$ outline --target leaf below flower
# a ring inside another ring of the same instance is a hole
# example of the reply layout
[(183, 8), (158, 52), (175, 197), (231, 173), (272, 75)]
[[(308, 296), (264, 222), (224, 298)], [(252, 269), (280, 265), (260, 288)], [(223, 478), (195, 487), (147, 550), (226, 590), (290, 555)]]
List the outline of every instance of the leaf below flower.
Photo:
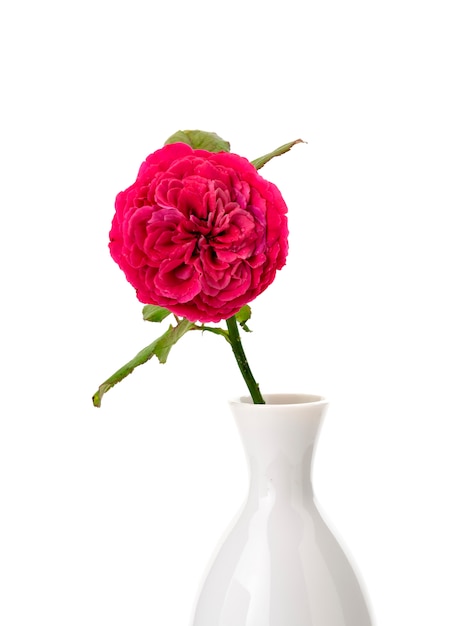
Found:
[(168, 316), (171, 314), (171, 311), (163, 307), (158, 306), (154, 305), (144, 305), (142, 312), (144, 321), (156, 322), (160, 322), (164, 320)]
[(241, 324), (247, 322), (251, 317), (251, 307), (248, 305), (244, 305), (236, 314), (236, 318), (237, 322)]
[(235, 316), (236, 320), (244, 331), (251, 332), (249, 328), (247, 327), (246, 323), (251, 317), (251, 307), (248, 305), (244, 305), (238, 312)]
[(168, 355), (173, 345), (188, 331), (193, 327), (193, 323), (184, 318), (174, 327), (170, 325), (167, 331), (159, 338), (154, 343), (154, 352), (161, 364), (166, 362)]
[(117, 371), (103, 383), (99, 386), (98, 390), (93, 396), (93, 403), (95, 407), (100, 407), (103, 396), (106, 392), (133, 372), (135, 368), (145, 363), (155, 355), (161, 363), (165, 363), (172, 346), (189, 330), (194, 326), (188, 319), (183, 319), (174, 327), (171, 325), (165, 333), (148, 346), (139, 352), (136, 356)]

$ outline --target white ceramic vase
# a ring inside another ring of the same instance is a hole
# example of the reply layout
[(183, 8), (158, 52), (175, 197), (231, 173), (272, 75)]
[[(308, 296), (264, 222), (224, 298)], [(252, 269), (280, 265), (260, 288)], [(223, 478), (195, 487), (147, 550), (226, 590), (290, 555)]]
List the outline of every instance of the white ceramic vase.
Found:
[(311, 479), (311, 465), (316, 441), (327, 404), (323, 398), (317, 396), (276, 394), (265, 396), (266, 405), (254, 405), (249, 398), (240, 398), (229, 402), (246, 451), (250, 474), (250, 485), (246, 503), (216, 552), (200, 592), (193, 615), (192, 626), (371, 626), (370, 614), (357, 578), (347, 557), (321, 516), (315, 503)]

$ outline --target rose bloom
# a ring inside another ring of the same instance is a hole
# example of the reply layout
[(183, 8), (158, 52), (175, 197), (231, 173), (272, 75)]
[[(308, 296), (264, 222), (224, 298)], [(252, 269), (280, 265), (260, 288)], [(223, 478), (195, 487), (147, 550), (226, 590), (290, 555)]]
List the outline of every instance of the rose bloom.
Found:
[(235, 154), (223, 152), (215, 153), (192, 148), (185, 143), (174, 143), (166, 146), (150, 155), (141, 166), (135, 183), (117, 195), (109, 245), (111, 254), (137, 292), (137, 297), (142, 303), (162, 306), (191, 321), (214, 322), (229, 318), (264, 291), (273, 281), (277, 270), (285, 264), (288, 248), (287, 207), (277, 187), (260, 176), (248, 160)]

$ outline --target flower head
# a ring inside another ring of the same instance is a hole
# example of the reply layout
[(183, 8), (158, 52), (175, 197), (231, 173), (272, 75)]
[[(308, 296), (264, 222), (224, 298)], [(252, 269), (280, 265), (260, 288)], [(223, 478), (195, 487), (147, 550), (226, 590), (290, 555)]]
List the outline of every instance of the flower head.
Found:
[(272, 283), (278, 270), (285, 264), (288, 248), (287, 207), (277, 187), (260, 176), (256, 169), (247, 159), (229, 152), (208, 152), (183, 143), (172, 143), (148, 156), (141, 166), (135, 183), (117, 195), (109, 245), (111, 254), (135, 289), (139, 300), (146, 304), (159, 305), (191, 321), (214, 322), (229, 318), (254, 299)]

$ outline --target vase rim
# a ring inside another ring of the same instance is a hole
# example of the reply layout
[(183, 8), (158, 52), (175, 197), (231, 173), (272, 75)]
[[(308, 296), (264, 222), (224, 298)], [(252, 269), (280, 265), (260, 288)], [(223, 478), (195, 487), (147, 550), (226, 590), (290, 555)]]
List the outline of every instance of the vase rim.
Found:
[(289, 406), (313, 404), (315, 405), (322, 404), (327, 404), (327, 400), (322, 396), (314, 394), (298, 393), (268, 393), (263, 395), (266, 404), (254, 404), (250, 396), (239, 396), (229, 399), (229, 405), (249, 404), (256, 407), (256, 409), (262, 410), (267, 407), (275, 406)]

